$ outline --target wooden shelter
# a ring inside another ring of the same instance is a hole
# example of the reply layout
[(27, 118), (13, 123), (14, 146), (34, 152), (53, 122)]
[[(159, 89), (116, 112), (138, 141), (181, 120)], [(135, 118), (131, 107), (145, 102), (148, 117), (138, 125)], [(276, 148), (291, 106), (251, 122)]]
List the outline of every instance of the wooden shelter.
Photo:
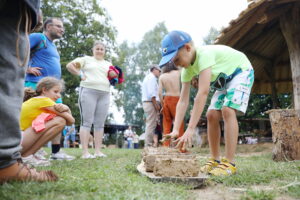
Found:
[(273, 152), (273, 159), (277, 161), (284, 160), (300, 160), (300, 127), (299, 123), (300, 109), (300, 0), (248, 0), (249, 4), (247, 9), (242, 12), (237, 19), (231, 21), (229, 26), (223, 30), (215, 43), (228, 45), (245, 53), (251, 61), (255, 71), (255, 79), (253, 87), (253, 93), (266, 94), (272, 94), (273, 101), (276, 107), (278, 93), (292, 93), (294, 98), (294, 110), (271, 110), (269, 113), (272, 127), (274, 147)]
[(296, 110), (300, 110), (300, 0), (258, 0), (248, 1), (250, 2), (247, 9), (240, 13), (238, 18), (231, 21), (229, 26), (222, 31), (215, 43), (228, 45), (245, 53), (249, 58), (255, 70), (255, 80), (252, 92), (259, 94), (272, 94), (273, 100), (277, 108), (277, 98), (276, 94), (281, 93), (294, 93), (294, 105)]

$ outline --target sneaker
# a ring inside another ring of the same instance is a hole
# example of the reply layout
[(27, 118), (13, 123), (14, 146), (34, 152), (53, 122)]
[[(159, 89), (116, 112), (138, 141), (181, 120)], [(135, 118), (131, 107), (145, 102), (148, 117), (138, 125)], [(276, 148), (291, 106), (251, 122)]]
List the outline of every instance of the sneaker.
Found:
[(47, 158), (45, 156), (48, 154), (42, 149), (41, 149), (35, 153), (34, 156), (39, 159), (42, 160), (47, 160)]
[(100, 153), (96, 153), (94, 154), (95, 158), (100, 157), (100, 158), (103, 157), (107, 157), (107, 155), (106, 155), (101, 152)]
[(223, 158), (218, 166), (214, 169), (209, 172), (209, 174), (216, 176), (227, 176), (232, 175), (236, 173), (237, 168), (225, 158)]
[(51, 160), (71, 160), (75, 159), (75, 157), (67, 154), (61, 151), (54, 154), (54, 153), (51, 154), (50, 159)]
[(38, 154), (43, 156), (47, 156), (48, 154), (45, 150), (41, 148), (42, 149), (40, 149), (34, 154)]
[(57, 181), (58, 179), (57, 175), (54, 172), (50, 171), (41, 171), (39, 172), (35, 170), (37, 169), (31, 168), (30, 168), (20, 160), (12, 165), (8, 167), (1, 169), (0, 170), (0, 184), (1, 184), (12, 181), (23, 181), (21, 182), (28, 181), (36, 181), (40, 182), (51, 181)]
[(219, 165), (220, 162), (219, 161), (214, 159), (215, 158), (210, 158), (205, 164), (205, 165), (200, 168), (200, 171), (204, 173), (208, 173), (212, 170)]
[(39, 166), (50, 166), (51, 164), (48, 160), (44, 160), (40, 159), (37, 157), (33, 155), (30, 155), (26, 157), (22, 157), (22, 161), (26, 164), (36, 167)]
[(91, 154), (85, 154), (87, 155), (82, 155), (81, 158), (84, 159), (92, 159), (97, 158), (93, 155)]

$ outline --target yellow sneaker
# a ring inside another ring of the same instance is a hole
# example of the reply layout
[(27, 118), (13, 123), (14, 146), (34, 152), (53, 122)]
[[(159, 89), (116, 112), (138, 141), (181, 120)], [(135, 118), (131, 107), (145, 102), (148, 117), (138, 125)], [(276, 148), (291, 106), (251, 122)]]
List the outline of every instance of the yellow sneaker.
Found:
[(227, 176), (232, 175), (236, 173), (237, 168), (233, 165), (225, 158), (223, 158), (218, 166), (209, 172), (209, 174), (216, 176)]
[(200, 168), (200, 171), (204, 173), (208, 173), (212, 170), (219, 165), (219, 162), (213, 158), (210, 158), (205, 164), (205, 165)]

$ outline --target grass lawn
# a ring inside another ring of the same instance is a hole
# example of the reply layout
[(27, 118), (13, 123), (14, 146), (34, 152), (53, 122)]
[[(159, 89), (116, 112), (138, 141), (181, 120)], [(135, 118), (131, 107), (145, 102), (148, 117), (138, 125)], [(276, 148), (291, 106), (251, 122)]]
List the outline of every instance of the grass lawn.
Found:
[[(80, 149), (67, 149), (64, 151), (79, 158), (72, 161), (52, 161), (51, 167), (40, 167), (40, 169), (50, 169), (56, 172), (60, 178), (58, 182), (44, 183), (37, 183), (33, 182), (25, 183), (11, 183), (0, 186), (0, 200), (35, 199), (79, 199), (104, 199), (156, 199), (172, 200), (179, 199), (215, 199), (203, 195), (207, 189), (212, 189), (222, 187), (229, 188), (226, 192), (238, 193), (238, 199), (276, 199), (281, 198), (296, 199), (300, 199), (300, 161), (292, 162), (272, 162), (270, 149), (261, 145), (253, 146), (240, 145), (238, 148), (238, 153), (236, 161), (238, 168), (238, 174), (230, 177), (222, 178), (213, 178), (208, 181), (205, 188), (198, 190), (192, 190), (186, 186), (169, 183), (154, 183), (137, 172), (136, 167), (141, 162), (141, 150), (115, 149), (104, 149), (103, 152), (107, 154), (108, 158), (88, 159), (79, 159), (81, 153)], [(199, 150), (194, 150), (200, 154), (200, 162), (204, 164), (208, 150), (206, 147)]]

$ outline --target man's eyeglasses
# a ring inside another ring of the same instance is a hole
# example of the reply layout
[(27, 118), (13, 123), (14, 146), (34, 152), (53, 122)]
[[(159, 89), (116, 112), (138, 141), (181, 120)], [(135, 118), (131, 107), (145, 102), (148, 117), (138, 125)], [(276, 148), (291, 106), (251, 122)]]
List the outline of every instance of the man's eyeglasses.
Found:
[(51, 24), (49, 25), (56, 26), (58, 28), (65, 30), (64, 29), (64, 27), (60, 25), (55, 24)]

